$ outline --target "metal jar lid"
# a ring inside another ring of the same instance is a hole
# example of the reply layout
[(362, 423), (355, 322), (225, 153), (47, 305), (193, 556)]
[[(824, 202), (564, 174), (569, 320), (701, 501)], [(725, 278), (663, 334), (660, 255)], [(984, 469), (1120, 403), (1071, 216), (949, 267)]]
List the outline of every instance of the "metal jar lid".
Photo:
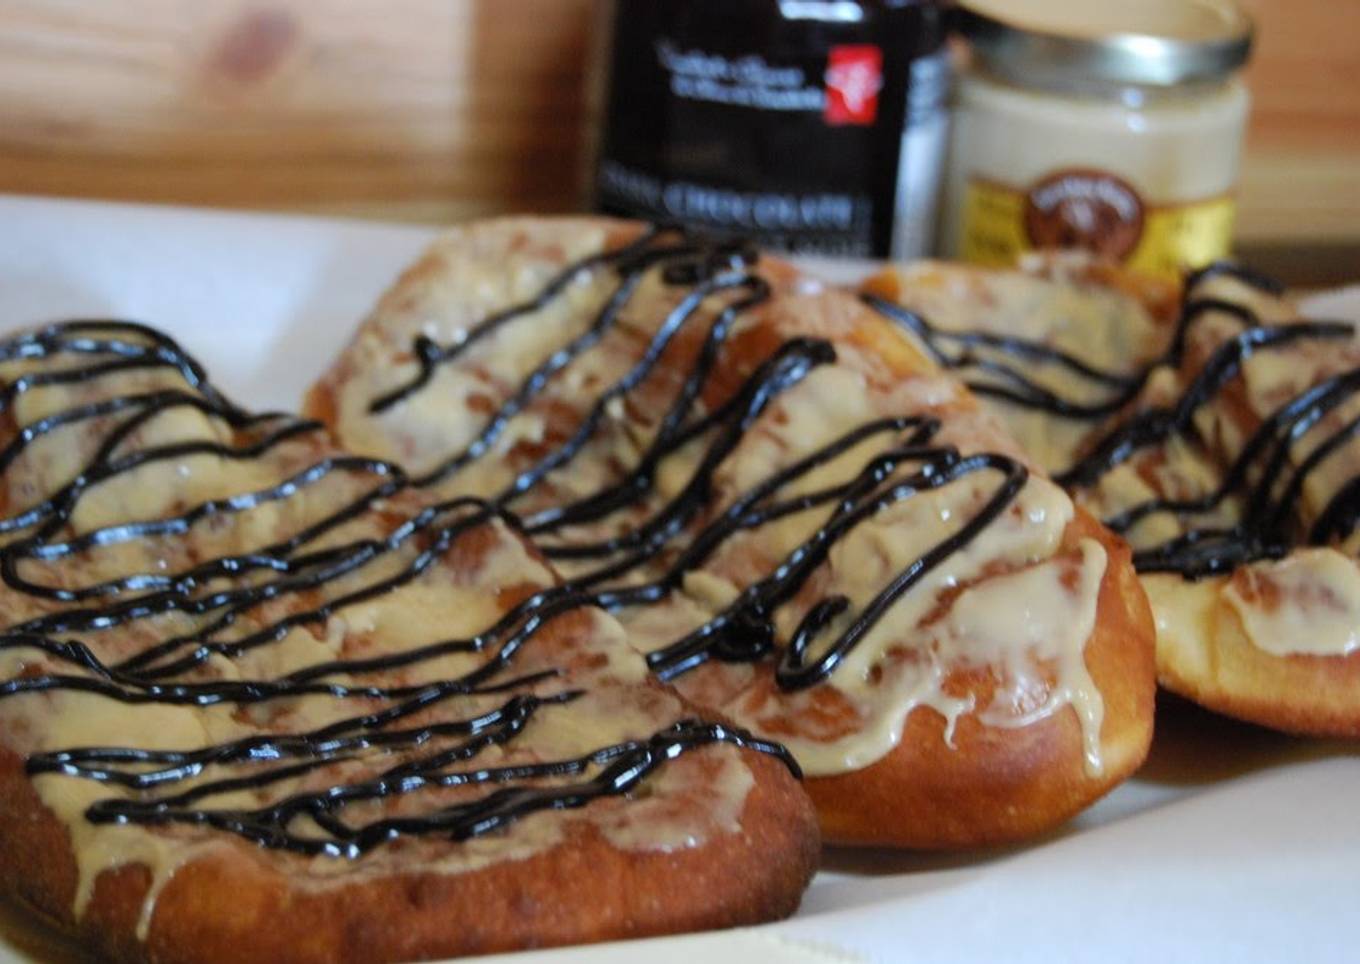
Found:
[(957, 9), (958, 26), (971, 42), (976, 56), (989, 66), (1009, 76), (1038, 83), (1088, 80), (1160, 87), (1222, 78), (1246, 63), (1253, 42), (1253, 23), (1234, 0), (962, 0)]

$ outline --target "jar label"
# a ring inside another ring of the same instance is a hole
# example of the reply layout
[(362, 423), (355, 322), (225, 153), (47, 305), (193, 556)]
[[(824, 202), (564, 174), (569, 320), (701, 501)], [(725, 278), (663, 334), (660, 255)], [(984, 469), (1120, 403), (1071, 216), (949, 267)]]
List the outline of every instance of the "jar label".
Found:
[(595, 206), (605, 213), (679, 224), (714, 234), (741, 234), (772, 248), (829, 257), (923, 257), (931, 237), (947, 127), (945, 104), (949, 75), (942, 7), (936, 3), (735, 3), (731, 0), (619, 0), (613, 21), (605, 111), (594, 181)]
[(961, 255), (966, 261), (995, 266), (1012, 265), (1024, 252), (1053, 249), (1081, 249), (1146, 274), (1173, 278), (1229, 254), (1236, 204), (1230, 195), (1166, 205), (1149, 205), (1129, 182), (1108, 172), (1087, 168), (1067, 168), (1046, 175), (1025, 190), (976, 178), (969, 183), (963, 205)]

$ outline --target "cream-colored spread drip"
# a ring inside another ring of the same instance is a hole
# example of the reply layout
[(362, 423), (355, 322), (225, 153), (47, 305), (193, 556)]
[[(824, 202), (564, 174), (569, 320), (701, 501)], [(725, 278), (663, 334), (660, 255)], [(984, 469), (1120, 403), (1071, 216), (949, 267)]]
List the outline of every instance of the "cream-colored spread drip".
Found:
[(1257, 562), (1239, 570), (1223, 589), (1224, 598), (1240, 618), (1248, 638), (1258, 648), (1279, 656), (1299, 654), (1312, 655), (1346, 656), (1360, 649), (1360, 569), (1355, 561), (1330, 548), (1310, 548), (1297, 550), (1282, 560)]

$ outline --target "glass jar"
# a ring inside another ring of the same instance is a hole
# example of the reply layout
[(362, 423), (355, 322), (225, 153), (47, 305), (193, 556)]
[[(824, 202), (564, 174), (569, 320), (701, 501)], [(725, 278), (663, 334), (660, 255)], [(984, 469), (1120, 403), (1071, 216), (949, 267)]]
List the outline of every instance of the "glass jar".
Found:
[(947, 170), (942, 253), (982, 264), (1005, 265), (1029, 250), (1079, 248), (1154, 275), (1172, 276), (1229, 254), (1235, 213), (1235, 193), (1249, 97), (1236, 72), (1248, 58), (1252, 37), (1251, 22), (1231, 0), (979, 0), (960, 5), (960, 27), (971, 43), (972, 62), (959, 79)]
[(682, 224), (713, 233), (741, 234), (782, 250), (833, 256), (921, 256), (933, 240), (946, 134), (945, 102), (949, 78), (944, 5), (930, 0), (617, 0), (606, 8), (606, 83), (593, 193), (597, 211)]

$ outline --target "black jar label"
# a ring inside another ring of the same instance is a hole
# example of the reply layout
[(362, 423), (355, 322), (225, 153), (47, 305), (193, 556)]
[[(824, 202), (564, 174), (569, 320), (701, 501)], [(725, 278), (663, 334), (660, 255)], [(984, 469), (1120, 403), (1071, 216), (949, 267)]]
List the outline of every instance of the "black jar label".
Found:
[(912, 256), (924, 253), (930, 241), (944, 135), (943, 103), (948, 77), (939, 9), (934, 4), (780, 3), (770, 0), (618, 0), (613, 28), (606, 113), (595, 180), (596, 204), (605, 213), (676, 222), (717, 233), (739, 233), (783, 250), (839, 256)]

